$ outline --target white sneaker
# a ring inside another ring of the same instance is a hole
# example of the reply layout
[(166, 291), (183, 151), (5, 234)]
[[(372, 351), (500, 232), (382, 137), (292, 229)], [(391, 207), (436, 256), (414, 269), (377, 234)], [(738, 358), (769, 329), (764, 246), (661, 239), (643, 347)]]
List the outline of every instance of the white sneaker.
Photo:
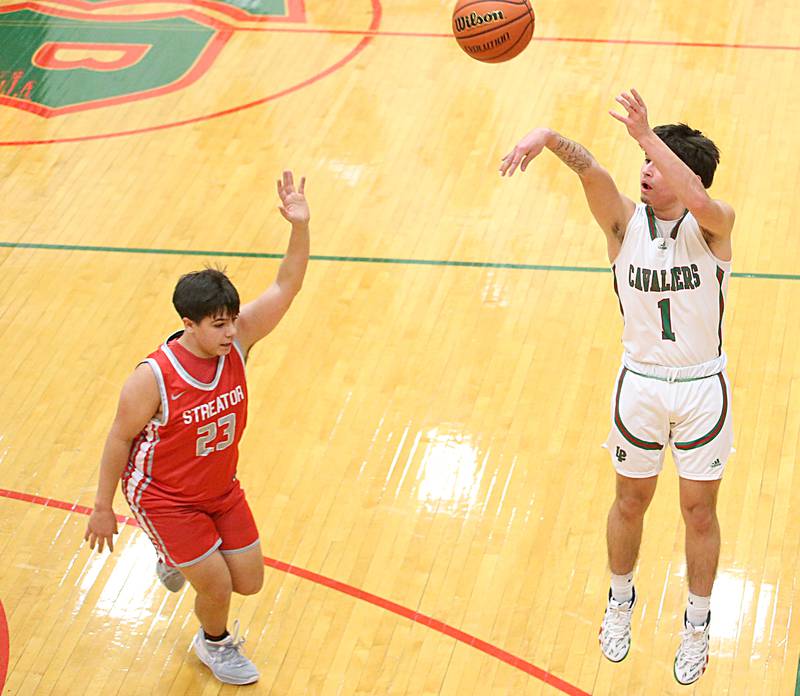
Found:
[(178, 568), (168, 566), (159, 559), (156, 565), (156, 575), (163, 585), (171, 592), (178, 592), (183, 586), (185, 582), (185, 578)]
[(251, 684), (257, 681), (260, 675), (254, 664), (242, 654), (241, 649), (244, 639), (238, 639), (239, 621), (235, 620), (233, 633), (219, 643), (209, 642), (205, 638), (202, 626), (193, 639), (192, 646), (199, 659), (210, 668), (215, 677), (222, 682), (237, 685)]
[(604, 656), (611, 661), (617, 663), (622, 661), (627, 655), (630, 649), (631, 641), (631, 625), (632, 611), (636, 601), (636, 595), (634, 587), (632, 599), (626, 602), (621, 603), (613, 599), (610, 589), (607, 608), (599, 631), (599, 643)]
[(684, 618), (684, 629), (681, 633), (681, 643), (677, 651), (674, 663), (674, 675), (679, 684), (688, 685), (697, 681), (704, 672), (708, 664), (710, 612), (705, 624), (701, 626), (695, 626), (689, 622), (685, 613)]

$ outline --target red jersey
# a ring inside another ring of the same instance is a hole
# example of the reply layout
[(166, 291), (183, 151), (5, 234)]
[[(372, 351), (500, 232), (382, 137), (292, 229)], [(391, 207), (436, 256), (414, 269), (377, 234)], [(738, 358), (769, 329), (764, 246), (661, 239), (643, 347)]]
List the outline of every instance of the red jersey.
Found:
[(160, 391), (161, 409), (134, 440), (122, 478), (123, 491), (129, 503), (137, 505), (143, 497), (181, 503), (198, 503), (225, 495), (234, 485), (238, 456), (238, 445), (247, 420), (247, 393), (244, 359), (240, 345), (235, 341), (229, 354), (210, 360), (197, 357), (173, 341), (183, 333), (179, 331), (143, 361), (153, 370)]

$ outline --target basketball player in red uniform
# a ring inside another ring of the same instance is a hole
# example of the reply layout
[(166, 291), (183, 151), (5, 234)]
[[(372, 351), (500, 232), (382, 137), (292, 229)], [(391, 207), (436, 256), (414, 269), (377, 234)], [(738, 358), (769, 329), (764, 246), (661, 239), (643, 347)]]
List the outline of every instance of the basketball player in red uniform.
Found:
[(211, 268), (182, 276), (176, 286), (172, 301), (185, 326), (139, 364), (123, 386), (116, 415), (103, 451), (96, 499), (85, 536), (91, 548), (113, 550), (113, 536), (118, 530), (112, 503), (116, 487), (121, 480), (123, 493), (142, 530), (149, 536), (158, 554), (156, 573), (169, 590), (178, 591), (187, 579), (196, 591), (195, 611), (201, 626), (192, 643), (196, 653), (222, 683), (245, 684), (257, 681), (260, 672), (242, 652), (237, 620), (230, 635), (227, 625), (231, 593), (256, 594), (263, 585), (263, 558), (257, 529), (237, 476), (238, 445), (247, 420), (247, 389), (244, 364), (250, 348), (278, 324), (302, 285), (309, 257), (309, 209), (304, 193), (305, 178), (295, 189), (292, 172), (285, 171), (277, 186), (281, 204), (278, 210), (291, 225), (290, 243), (275, 280), (258, 298), (240, 308), (238, 292), (223, 272)]

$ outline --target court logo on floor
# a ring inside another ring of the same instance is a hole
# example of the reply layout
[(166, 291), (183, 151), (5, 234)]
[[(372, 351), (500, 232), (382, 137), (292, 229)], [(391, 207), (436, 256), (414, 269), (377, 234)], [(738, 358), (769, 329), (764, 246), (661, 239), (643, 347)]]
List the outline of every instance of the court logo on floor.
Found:
[[(357, 0), (354, 5), (364, 4), (340, 21), (361, 23), (338, 31), (309, 25), (307, 9), (317, 7), (319, 16), (337, 18), (327, 2), (311, 0), (53, 0), (47, 4), (29, 3), (0, 6), (0, 108), (13, 108), (19, 115), (14, 121), (15, 142), (50, 142), (134, 133), (180, 125), (228, 114), (290, 93), (330, 73), (348, 61), (370, 38), (358, 32), (375, 29), (380, 14), (378, 0)], [(331, 42), (331, 33), (345, 34), (346, 41)]]

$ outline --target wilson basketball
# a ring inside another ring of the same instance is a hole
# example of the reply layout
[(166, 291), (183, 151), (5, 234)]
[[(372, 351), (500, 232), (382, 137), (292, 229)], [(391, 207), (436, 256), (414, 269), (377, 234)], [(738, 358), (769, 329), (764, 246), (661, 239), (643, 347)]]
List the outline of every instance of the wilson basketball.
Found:
[(483, 62), (496, 63), (506, 61), (518, 55), (529, 43), (533, 35), (535, 20), (534, 12), (528, 0), (458, 0), (453, 12), (453, 31), (458, 44), (469, 56)]

